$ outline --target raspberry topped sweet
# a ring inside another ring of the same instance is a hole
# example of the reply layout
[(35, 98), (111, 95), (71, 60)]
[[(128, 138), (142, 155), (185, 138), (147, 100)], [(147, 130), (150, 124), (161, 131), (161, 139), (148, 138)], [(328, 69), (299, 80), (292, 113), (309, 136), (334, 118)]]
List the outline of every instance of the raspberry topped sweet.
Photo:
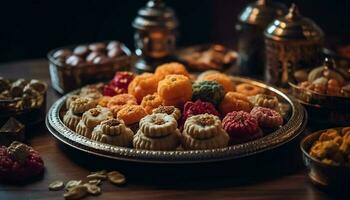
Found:
[(219, 114), (212, 103), (206, 102), (199, 100), (198, 100), (194, 102), (186, 102), (185, 106), (184, 104), (183, 116), (182, 121), (184, 122), (190, 117), (196, 115), (203, 114), (208, 113), (206, 114), (211, 114), (217, 116), (219, 116)]
[(112, 81), (109, 82), (109, 84), (105, 85), (103, 89), (103, 95), (108, 96), (113, 96), (118, 94), (127, 93), (129, 83), (133, 80), (135, 76), (133, 73), (125, 71), (121, 71), (116, 73)]
[(262, 136), (262, 132), (259, 127), (257, 119), (251, 115), (247, 112), (241, 111), (234, 111), (227, 114), (222, 121), (222, 124), (225, 131), (229, 134), (230, 138), (230, 142), (231, 144), (235, 144), (247, 142), (258, 138)]
[(270, 128), (276, 128), (282, 125), (283, 123), (283, 119), (281, 115), (276, 111), (269, 108), (259, 107), (254, 107), (250, 113), (253, 116), (257, 119), (259, 124), (261, 127)]
[(13, 183), (22, 183), (27, 181), (32, 178), (36, 177), (42, 173), (44, 169), (44, 164), (42, 159), (37, 151), (30, 147), (26, 145), (19, 142), (14, 142), (7, 148), (4, 146), (0, 147), (0, 181), (5, 181)]

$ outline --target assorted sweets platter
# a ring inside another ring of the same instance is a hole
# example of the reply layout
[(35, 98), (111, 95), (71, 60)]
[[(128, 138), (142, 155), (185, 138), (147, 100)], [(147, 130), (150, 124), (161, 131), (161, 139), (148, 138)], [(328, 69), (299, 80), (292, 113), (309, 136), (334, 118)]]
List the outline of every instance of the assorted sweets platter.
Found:
[(65, 95), (53, 104), (48, 113), (46, 122), (49, 130), (54, 136), (64, 143), (80, 150), (113, 159), (143, 162), (168, 163), (186, 163), (207, 162), (239, 158), (275, 148), (291, 140), (304, 130), (307, 119), (304, 110), (301, 105), (277, 89), (273, 87), (257, 81), (240, 77), (229, 76), (223, 73), (209, 70), (197, 75), (190, 74), (182, 64), (174, 62), (158, 66), (154, 73), (145, 73), (137, 75), (127, 71), (118, 71), (110, 82), (89, 85)]
[(350, 72), (349, 67), (338, 67), (334, 61), (326, 58), (325, 63), (321, 66), (316, 67), (312, 69), (302, 69), (294, 71), (294, 80), (289, 82), (291, 93), (298, 101), (304, 105), (310, 117), (310, 121), (314, 123), (327, 123), (336, 126), (347, 126), (350, 119), (349, 111), (350, 111), (349, 105), (350, 101)]

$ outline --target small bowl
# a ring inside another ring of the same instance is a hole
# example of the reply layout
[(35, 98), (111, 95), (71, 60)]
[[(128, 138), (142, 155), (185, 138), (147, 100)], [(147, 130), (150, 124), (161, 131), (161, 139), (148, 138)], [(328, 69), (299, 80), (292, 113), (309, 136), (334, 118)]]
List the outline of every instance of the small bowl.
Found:
[[(58, 62), (53, 56), (55, 52), (61, 49), (68, 49), (72, 50), (76, 47), (82, 45), (90, 45), (88, 44), (83, 44), (67, 46), (57, 48), (50, 51), (47, 56), (49, 63), (50, 79), (51, 77), (52, 86), (58, 93), (64, 94), (68, 92), (81, 87), (88, 84), (104, 81), (112, 79), (116, 71), (130, 68), (132, 57), (132, 53), (128, 47), (124, 44), (118, 41), (121, 45), (121, 48), (124, 54), (125, 55), (115, 58), (111, 59), (105, 63), (96, 64), (90, 63), (85, 63), (81, 65), (77, 66), (71, 66)], [(108, 44), (109, 41), (102, 41), (102, 43)]]
[(301, 87), (296, 83), (289, 80), (290, 92), (306, 109), (310, 117), (309, 119), (311, 123), (318, 124), (323, 124), (327, 123), (327, 125), (340, 126), (346, 126), (349, 124), (350, 116), (350, 97), (340, 96), (332, 96), (324, 94), (319, 94), (311, 90), (306, 89)]
[[(312, 157), (309, 153), (310, 149), (314, 143), (325, 130), (321, 130), (311, 134), (307, 136), (301, 141), (300, 146), (302, 153), (304, 165), (305, 165), (307, 169), (307, 173), (310, 180), (313, 184), (323, 189), (338, 190), (343, 190), (346, 186), (348, 189), (348, 184), (350, 180), (350, 166), (341, 166), (331, 165), (323, 163), (317, 159)], [(333, 128), (338, 130), (342, 128)]]
[(0, 128), (9, 118), (13, 117), (15, 118), (25, 125), (29, 126), (38, 124), (39, 123), (43, 121), (44, 121), (46, 114), (46, 99), (48, 86), (44, 81), (45, 88), (41, 94), (42, 102), (38, 105), (30, 108), (26, 108), (20, 109), (14, 106), (16, 104), (20, 101), (24, 100), (23, 99), (22, 97), (16, 99), (4, 100), (0, 100)]

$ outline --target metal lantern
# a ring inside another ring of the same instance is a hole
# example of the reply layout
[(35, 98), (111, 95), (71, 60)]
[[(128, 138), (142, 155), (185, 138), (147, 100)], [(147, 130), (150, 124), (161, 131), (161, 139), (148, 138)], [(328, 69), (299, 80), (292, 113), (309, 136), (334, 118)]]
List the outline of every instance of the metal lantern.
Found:
[(163, 1), (159, 0), (151, 0), (147, 3), (146, 7), (142, 8), (138, 12), (138, 16), (134, 20), (132, 24), (136, 31), (134, 37), (136, 50), (136, 54), (142, 58), (136, 65), (136, 68), (140, 71), (153, 71), (155, 66), (150, 63), (153, 61), (163, 59), (171, 55), (175, 49), (176, 45), (176, 35), (178, 24), (174, 11), (170, 8), (165, 5)]
[(324, 35), (322, 30), (311, 20), (301, 15), (294, 3), (292, 4), (287, 15), (273, 21), (265, 30), (265, 50), (266, 56), (265, 77), (266, 81), (280, 87), (288, 87), (289, 74), (295, 71), (296, 69), (314, 67), (320, 64), (322, 53), (321, 54)]
[(272, 22), (275, 18), (281, 16), (285, 14), (287, 10), (283, 4), (275, 3), (270, 1), (264, 0), (258, 0), (250, 4), (246, 7), (244, 9), (238, 17), (238, 22), (236, 28), (238, 35), (238, 49), (240, 57), (240, 66), (239, 70), (241, 74), (248, 75), (258, 75), (262, 76), (264, 71), (264, 31), (268, 24)]

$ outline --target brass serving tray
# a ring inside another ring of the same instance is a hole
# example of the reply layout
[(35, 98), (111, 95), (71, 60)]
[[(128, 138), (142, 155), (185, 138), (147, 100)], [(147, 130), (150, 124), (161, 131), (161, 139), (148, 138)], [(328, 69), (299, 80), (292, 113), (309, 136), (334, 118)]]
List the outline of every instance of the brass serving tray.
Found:
[(279, 90), (273, 87), (257, 81), (250, 79), (238, 77), (232, 77), (233, 81), (237, 83), (245, 82), (265, 88), (267, 92), (275, 94), (279, 99), (283, 103), (289, 108), (285, 119), (286, 123), (279, 129), (259, 139), (245, 143), (218, 149), (204, 150), (192, 150), (160, 151), (140, 150), (109, 145), (94, 141), (80, 135), (66, 127), (62, 121), (61, 115), (68, 95), (76, 93), (77, 91), (69, 93), (58, 100), (54, 103), (47, 114), (46, 123), (48, 129), (58, 140), (68, 145), (81, 151), (87, 152), (91, 154), (117, 160), (122, 160), (149, 163), (200, 163), (234, 159), (238, 159), (244, 157), (249, 156), (273, 149), (290, 141), (301, 133), (305, 128), (307, 117), (302, 105)]

